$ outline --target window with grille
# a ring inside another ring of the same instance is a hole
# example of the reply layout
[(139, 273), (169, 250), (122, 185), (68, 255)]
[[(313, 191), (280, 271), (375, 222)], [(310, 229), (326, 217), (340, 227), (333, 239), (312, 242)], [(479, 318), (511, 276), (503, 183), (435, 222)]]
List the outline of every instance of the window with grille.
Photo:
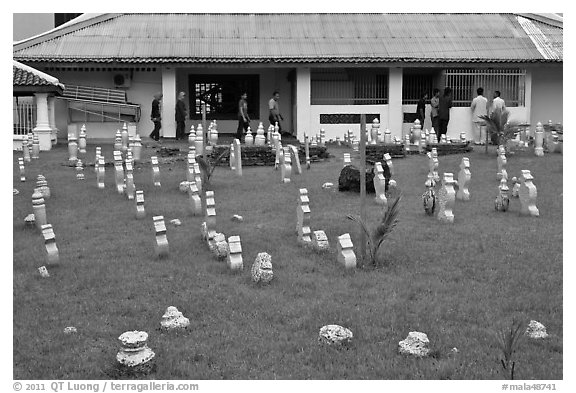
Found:
[(311, 69), (311, 105), (376, 105), (388, 103), (388, 71), (385, 69), (361, 68), (354, 69), (338, 68), (331, 69)]
[(499, 90), (505, 102), (507, 107), (525, 106), (525, 70), (521, 69), (449, 69), (444, 71), (445, 79), (445, 86), (453, 88), (453, 106), (458, 107), (462, 107), (469, 106), (473, 98), (477, 96), (476, 91), (478, 87), (484, 88), (484, 96), (490, 100), (493, 96), (494, 91)]
[(202, 117), (202, 107), (205, 102), (206, 106), (206, 115), (208, 119), (223, 120), (236, 120), (238, 115), (238, 103), (243, 92), (247, 92), (248, 113), (251, 118), (255, 119), (259, 118), (259, 75), (189, 75), (189, 98), (190, 118), (194, 120), (200, 120)]
[(424, 93), (428, 93), (428, 99), (432, 98), (432, 92), (435, 86), (435, 75), (431, 74), (409, 74), (405, 73), (403, 76), (402, 87), (402, 104), (406, 105), (413, 104), (417, 104), (419, 100), (423, 95)]

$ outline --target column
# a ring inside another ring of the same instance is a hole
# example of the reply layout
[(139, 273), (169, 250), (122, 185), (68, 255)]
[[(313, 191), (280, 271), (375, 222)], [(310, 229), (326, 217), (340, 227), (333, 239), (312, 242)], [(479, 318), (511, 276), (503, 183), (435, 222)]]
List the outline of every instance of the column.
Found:
[(53, 145), (57, 144), (57, 138), (59, 130), (56, 126), (55, 119), (55, 100), (56, 100), (55, 96), (52, 95), (48, 97), (49, 122), (49, 125), (52, 130), (51, 140)]
[(403, 68), (389, 68), (389, 75), (388, 114), (388, 126), (393, 136), (402, 137), (403, 117), (402, 100)]
[(177, 94), (176, 87), (176, 70), (171, 67), (162, 68), (162, 93), (163, 95), (161, 112), (162, 120), (162, 128), (159, 133), (164, 137), (175, 138), (176, 134), (175, 111)]
[(534, 128), (537, 122), (538, 121), (532, 122), (531, 117), (532, 93), (532, 70), (528, 69), (526, 71), (525, 78), (524, 105), (526, 109), (526, 116), (525, 123), (531, 123), (531, 128)]
[(39, 138), (40, 146), (40, 150), (51, 150), (52, 144), (51, 138), (52, 130), (50, 127), (49, 118), (48, 97), (48, 93), (34, 93), (35, 98), (37, 111), (36, 127), (32, 131), (37, 134)]
[(297, 131), (296, 138), (302, 142), (304, 141), (304, 132), (311, 136), (311, 91), (310, 68), (304, 67), (306, 68), (296, 68), (296, 121), (295, 126)]

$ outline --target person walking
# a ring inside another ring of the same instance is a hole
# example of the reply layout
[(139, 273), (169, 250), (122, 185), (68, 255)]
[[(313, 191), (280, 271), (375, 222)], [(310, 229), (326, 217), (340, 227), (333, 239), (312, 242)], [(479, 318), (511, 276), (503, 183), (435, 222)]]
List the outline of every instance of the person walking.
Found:
[(446, 87), (443, 94), (439, 100), (439, 130), (437, 134), (438, 136), (438, 141), (440, 141), (442, 134), (447, 135), (447, 129), (450, 117), (450, 109), (452, 106), (452, 90), (450, 87)]
[(181, 91), (178, 95), (176, 105), (175, 115), (176, 125), (176, 140), (185, 139), (185, 129), (186, 111), (187, 113), (186, 105), (184, 101), (185, 97), (185, 93)]
[(438, 116), (439, 112), (439, 101), (440, 91), (438, 88), (434, 88), (432, 93), (433, 95), (431, 99), (430, 98), (431, 109), (431, 113), (432, 127), (434, 130), (437, 136), (439, 135), (439, 120)]
[(418, 119), (420, 123), (421, 127), (421, 129), (424, 129), (425, 113), (426, 100), (428, 99), (428, 93), (424, 92), (419, 100), (417, 104), (416, 113), (416, 119)]
[(250, 122), (250, 118), (248, 114), (247, 97), (247, 93), (243, 92), (240, 99), (238, 103), (238, 126), (236, 135), (236, 139), (242, 142), (242, 136), (247, 130), (249, 126)]
[(471, 107), (472, 115), (473, 129), (474, 145), (481, 145), (485, 144), (486, 136), (486, 124), (484, 120), (479, 117), (487, 114), (487, 104), (488, 100), (483, 96), (484, 90), (481, 86), (477, 90), (477, 96), (472, 100)]
[(156, 141), (159, 141), (160, 136), (159, 132), (161, 128), (161, 115), (160, 108), (161, 102), (163, 95), (160, 93), (156, 93), (153, 97), (151, 113), (151, 119), (154, 124), (154, 129), (148, 136)]
[(278, 91), (274, 91), (272, 97), (269, 101), (268, 105), (269, 107), (269, 120), (271, 125), (274, 126), (278, 122), (279, 132), (282, 133), (281, 121), (283, 118), (279, 110), (279, 104), (278, 102), (280, 95)]

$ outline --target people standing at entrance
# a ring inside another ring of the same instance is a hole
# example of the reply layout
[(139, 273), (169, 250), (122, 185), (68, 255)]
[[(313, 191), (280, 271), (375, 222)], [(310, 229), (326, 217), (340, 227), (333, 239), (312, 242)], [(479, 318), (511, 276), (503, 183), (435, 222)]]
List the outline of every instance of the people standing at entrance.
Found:
[(176, 140), (185, 139), (185, 129), (186, 111), (187, 113), (186, 105), (184, 101), (185, 97), (185, 92), (180, 92), (177, 97), (175, 117), (176, 123)]
[(433, 91), (433, 96), (430, 100), (431, 108), (431, 114), (432, 126), (438, 137), (439, 134), (439, 120), (438, 116), (439, 112), (439, 101), (440, 91), (438, 88), (434, 88)]
[(479, 117), (487, 114), (487, 99), (483, 95), (484, 90), (481, 86), (477, 90), (477, 96), (472, 101), (471, 106), (473, 127), (473, 131), (474, 143), (477, 145), (485, 143), (486, 137), (486, 125), (484, 120)]
[(248, 114), (247, 97), (247, 93), (243, 92), (239, 101), (238, 106), (238, 125), (236, 137), (239, 141), (242, 141), (242, 137), (244, 132), (246, 132), (248, 128), (250, 123), (250, 119)]
[(439, 100), (439, 130), (437, 134), (438, 138), (438, 141), (440, 141), (442, 135), (447, 135), (447, 129), (450, 117), (450, 109), (452, 106), (452, 90), (450, 87), (446, 87), (443, 94)]
[(500, 97), (501, 95), (500, 91), (496, 90), (494, 93), (491, 110), (491, 114), (492, 113), (498, 110), (502, 112), (506, 109), (505, 105), (505, 101)]
[(160, 108), (161, 102), (163, 95), (160, 93), (156, 93), (153, 97), (151, 113), (151, 119), (154, 124), (154, 128), (152, 132), (151, 132), (149, 136), (156, 141), (158, 141), (160, 137), (159, 132), (161, 128), (161, 113)]
[(424, 129), (425, 113), (425, 109), (426, 101), (428, 98), (428, 93), (426, 92), (421, 95), (421, 97), (417, 104), (416, 113), (416, 117), (420, 122), (422, 129)]
[(271, 125), (274, 126), (278, 122), (279, 132), (282, 133), (281, 121), (283, 118), (279, 110), (279, 104), (278, 102), (280, 95), (278, 91), (274, 91), (272, 97), (269, 101), (269, 120)]

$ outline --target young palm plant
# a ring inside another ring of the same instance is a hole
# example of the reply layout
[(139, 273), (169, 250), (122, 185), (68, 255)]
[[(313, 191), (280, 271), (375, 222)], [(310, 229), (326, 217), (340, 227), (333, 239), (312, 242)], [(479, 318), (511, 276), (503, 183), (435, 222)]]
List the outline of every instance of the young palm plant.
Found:
[(371, 264), (376, 267), (380, 264), (377, 255), (379, 249), (385, 239), (392, 231), (398, 222), (399, 204), (401, 198), (400, 194), (394, 201), (393, 203), (389, 204), (384, 216), (374, 230), (371, 233), (366, 223), (362, 221), (358, 216), (348, 215), (347, 218), (357, 222), (366, 235), (370, 261)]
[(514, 380), (514, 373), (515, 363), (513, 360), (513, 355), (517, 348), (523, 332), (522, 329), (523, 325), (524, 325), (522, 321), (514, 321), (509, 328), (505, 328), (497, 333), (497, 343), (504, 357), (501, 361), (501, 363), (504, 369), (508, 373), (511, 380)]
[[(501, 110), (496, 110), (489, 115), (483, 115), (478, 117), (486, 122), (486, 126), (488, 134), (491, 138), (493, 135), (497, 145), (503, 145), (506, 147), (508, 141), (514, 138), (518, 131), (519, 123), (515, 121), (509, 121), (510, 112), (507, 110), (499, 111)], [(486, 153), (489, 146), (486, 143)]]
[(220, 153), (214, 160), (209, 160), (211, 159), (202, 155), (196, 156), (196, 162), (198, 163), (202, 173), (202, 179), (205, 185), (210, 185), (210, 178), (219, 162), (227, 155), (230, 153), (230, 148), (227, 148)]

